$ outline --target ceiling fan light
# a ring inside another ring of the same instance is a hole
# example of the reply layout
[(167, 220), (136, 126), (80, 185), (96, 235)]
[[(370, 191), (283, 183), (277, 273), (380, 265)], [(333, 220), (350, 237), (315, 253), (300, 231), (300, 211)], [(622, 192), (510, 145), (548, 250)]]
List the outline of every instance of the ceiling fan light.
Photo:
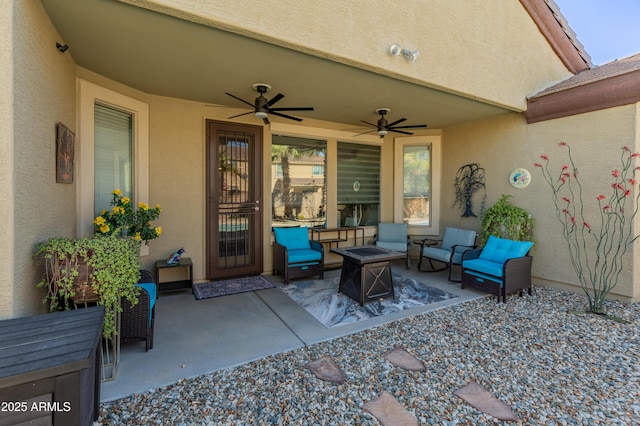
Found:
[(255, 113), (255, 117), (263, 119), (268, 117), (268, 116), (267, 112), (261, 111), (256, 111)]
[(379, 130), (378, 130), (377, 134), (381, 136), (383, 136), (389, 133), (388, 132), (386, 129), (381, 129)]

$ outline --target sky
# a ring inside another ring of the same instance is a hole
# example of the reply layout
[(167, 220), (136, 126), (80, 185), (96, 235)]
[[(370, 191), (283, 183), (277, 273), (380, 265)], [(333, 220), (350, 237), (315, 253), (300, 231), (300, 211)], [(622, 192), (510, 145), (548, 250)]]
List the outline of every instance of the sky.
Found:
[(599, 65), (640, 53), (640, 0), (555, 0), (555, 2), (589, 55), (594, 65)]

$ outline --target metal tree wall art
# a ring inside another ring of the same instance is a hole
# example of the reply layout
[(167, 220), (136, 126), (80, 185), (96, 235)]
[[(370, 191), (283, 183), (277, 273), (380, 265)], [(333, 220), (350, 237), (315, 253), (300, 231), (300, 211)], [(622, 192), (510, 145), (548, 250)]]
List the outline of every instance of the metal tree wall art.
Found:
[(456, 198), (454, 203), (454, 207), (459, 207), (464, 209), (462, 217), (478, 217), (472, 210), (472, 199), (475, 193), (481, 190), (485, 192), (482, 201), (482, 209), (484, 206), (484, 202), (486, 198), (485, 177), (485, 170), (476, 163), (470, 163), (459, 168), (457, 172), (455, 182)]

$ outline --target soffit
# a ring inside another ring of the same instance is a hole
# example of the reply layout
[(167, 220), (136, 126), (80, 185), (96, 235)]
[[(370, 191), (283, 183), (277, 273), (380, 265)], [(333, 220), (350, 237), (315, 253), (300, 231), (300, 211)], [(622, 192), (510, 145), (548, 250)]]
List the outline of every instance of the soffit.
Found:
[[(42, 0), (51, 19), (76, 64), (111, 79), (147, 93), (237, 108), (240, 114), (245, 105), (224, 94), (229, 92), (250, 102), (258, 95), (250, 86), (254, 83), (268, 83), (274, 88), (267, 94), (268, 98), (280, 92), (286, 96), (276, 105), (280, 107), (313, 106), (314, 112), (296, 112), (292, 115), (362, 127), (360, 120), (376, 121), (375, 108), (391, 107), (390, 119), (407, 118), (406, 124), (428, 124), (430, 128), (443, 128), (460, 123), (502, 114), (508, 110), (475, 100), (342, 64), (268, 43), (111, 0)], [(272, 116), (272, 121), (293, 122)]]

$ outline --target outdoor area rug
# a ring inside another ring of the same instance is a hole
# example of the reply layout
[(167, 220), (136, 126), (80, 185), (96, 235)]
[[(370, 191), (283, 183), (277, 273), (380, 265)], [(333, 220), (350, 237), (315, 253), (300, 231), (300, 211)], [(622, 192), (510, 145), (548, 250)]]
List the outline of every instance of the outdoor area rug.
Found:
[(458, 296), (406, 277), (393, 273), (395, 299), (371, 302), (361, 306), (358, 302), (343, 294), (338, 294), (339, 281), (338, 277), (332, 279), (322, 280), (295, 281), (285, 286), (280, 287), (281, 290), (313, 316), (327, 328), (348, 324), (416, 307), (454, 298)]
[(253, 291), (276, 287), (263, 277), (259, 275), (257, 276), (243, 277), (220, 281), (193, 284), (193, 293), (196, 299), (199, 300), (216, 297)]

